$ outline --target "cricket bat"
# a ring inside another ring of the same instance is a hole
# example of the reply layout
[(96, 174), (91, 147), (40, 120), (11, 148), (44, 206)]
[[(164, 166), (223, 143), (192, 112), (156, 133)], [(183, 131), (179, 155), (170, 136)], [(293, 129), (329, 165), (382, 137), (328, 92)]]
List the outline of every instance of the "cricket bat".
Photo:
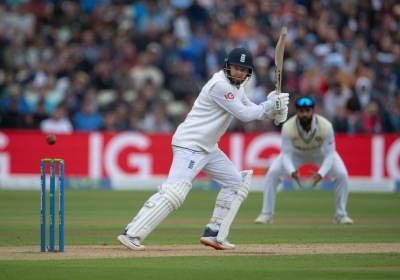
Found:
[[(286, 27), (283, 27), (278, 42), (276, 46), (275, 53), (275, 90), (278, 96), (281, 92), (281, 88), (282, 72), (283, 60), (285, 44), (287, 29)], [(279, 122), (278, 124), (276, 120), (274, 125), (279, 125)]]

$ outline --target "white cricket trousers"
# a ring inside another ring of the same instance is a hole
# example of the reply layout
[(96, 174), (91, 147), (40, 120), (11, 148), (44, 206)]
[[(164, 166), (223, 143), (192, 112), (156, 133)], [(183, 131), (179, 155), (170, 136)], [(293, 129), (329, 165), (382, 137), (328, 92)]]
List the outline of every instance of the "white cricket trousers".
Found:
[[(242, 178), (241, 173), (237, 171), (230, 159), (219, 149), (211, 153), (200, 152), (174, 146), (173, 147), (173, 160), (167, 180), (163, 184), (160, 189), (164, 192), (177, 181), (182, 179), (192, 181), (200, 171), (203, 171), (205, 174), (218, 183), (221, 189), (217, 197), (217, 200), (233, 201), (236, 195), (235, 191), (232, 189), (241, 185), (243, 181)], [(212, 217), (221, 217), (225, 209), (216, 205)], [(154, 203), (160, 199), (161, 195), (159, 192), (150, 197), (149, 200)], [(215, 231), (219, 231), (219, 225), (210, 223), (206, 225), (212, 230)], [(150, 208), (143, 207), (135, 218), (138, 218)], [(126, 229), (133, 225), (135, 220), (128, 224)]]
[[(346, 203), (347, 205), (349, 183), (347, 170), (341, 158), (337, 152), (335, 152), (334, 162), (327, 174), (328, 176), (334, 184), (334, 190), (336, 213), (338, 215), (347, 215), (346, 208)], [(272, 164), (266, 175), (264, 189), (262, 214), (274, 214), (275, 203), (278, 187), (283, 181), (287, 175), (289, 175), (284, 167), (281, 153)], [(295, 153), (292, 153), (292, 161), (296, 169), (306, 164), (313, 164), (320, 167), (324, 159), (323, 154), (315, 157), (307, 157), (301, 156)]]

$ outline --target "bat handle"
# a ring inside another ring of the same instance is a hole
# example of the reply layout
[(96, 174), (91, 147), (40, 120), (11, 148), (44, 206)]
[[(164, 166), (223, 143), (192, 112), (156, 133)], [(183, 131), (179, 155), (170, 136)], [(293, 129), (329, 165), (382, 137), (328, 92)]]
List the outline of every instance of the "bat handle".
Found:
[[(280, 124), (277, 120), (274, 120), (274, 124), (277, 126)], [(276, 95), (279, 95), (280, 93), (280, 89), (277, 89), (276, 91)]]

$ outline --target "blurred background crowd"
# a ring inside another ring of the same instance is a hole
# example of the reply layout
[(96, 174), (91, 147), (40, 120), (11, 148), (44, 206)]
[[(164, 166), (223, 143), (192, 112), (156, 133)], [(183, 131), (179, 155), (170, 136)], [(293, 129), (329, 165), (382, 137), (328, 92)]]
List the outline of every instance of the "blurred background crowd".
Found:
[[(0, 0), (0, 129), (35, 129), (55, 133), (69, 133), (73, 131), (114, 131), (133, 130), (154, 133), (171, 133), (183, 121), (203, 86), (213, 74), (221, 69), (225, 58), (232, 48), (242, 46), (248, 48), (254, 56), (255, 73), (246, 86), (246, 94), (254, 103), (265, 101), (269, 92), (274, 90), (274, 51), (282, 26), (288, 27), (283, 70), (283, 91), (291, 94), (290, 116), (294, 114), (294, 99), (308, 94), (316, 101), (316, 111), (333, 122), (336, 133), (400, 133), (400, 4), (393, 0), (144, 0)], [(263, 132), (281, 130), (268, 120), (245, 123), (233, 119), (229, 131)]]

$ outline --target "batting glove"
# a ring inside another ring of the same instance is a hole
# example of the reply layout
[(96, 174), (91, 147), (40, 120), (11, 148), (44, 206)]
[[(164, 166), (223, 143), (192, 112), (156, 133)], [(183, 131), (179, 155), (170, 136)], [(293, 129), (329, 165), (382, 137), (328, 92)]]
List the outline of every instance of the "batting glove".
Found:
[(276, 91), (275, 90), (271, 92), (270, 92), (267, 97), (267, 100), (269, 100), (274, 97), (276, 96)]
[(287, 109), (287, 105), (289, 104), (289, 94), (287, 93), (282, 93), (278, 95), (276, 95), (275, 90), (268, 95), (267, 100), (267, 101), (261, 103), (264, 107), (264, 113), (262, 119), (268, 118), (269, 119), (275, 119), (275, 115), (281, 111)]
[(289, 103), (289, 94), (287, 93), (282, 93), (278, 95), (276, 95), (269, 100), (273, 102), (273, 108), (275, 111), (279, 111), (285, 109)]
[(287, 107), (284, 109), (277, 112), (279, 113), (276, 113), (274, 117), (275, 121), (275, 124), (278, 125), (280, 124), (278, 123), (282, 123), (286, 121), (287, 119), (288, 112), (288, 108)]

